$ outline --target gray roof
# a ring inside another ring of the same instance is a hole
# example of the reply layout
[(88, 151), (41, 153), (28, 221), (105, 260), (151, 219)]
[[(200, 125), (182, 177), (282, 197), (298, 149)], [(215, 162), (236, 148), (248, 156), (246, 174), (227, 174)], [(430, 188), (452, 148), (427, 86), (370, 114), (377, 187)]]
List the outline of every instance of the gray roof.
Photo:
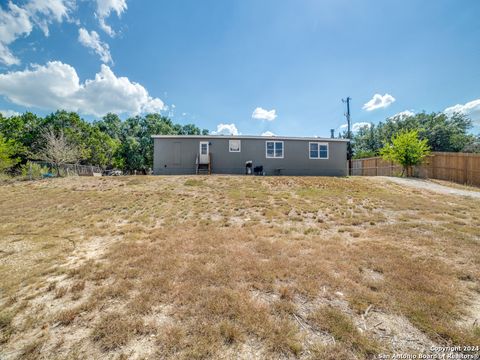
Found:
[(166, 139), (182, 138), (203, 139), (211, 139), (215, 138), (230, 139), (251, 139), (274, 140), (290, 140), (313, 141), (338, 142), (348, 142), (348, 139), (329, 138), (319, 137), (300, 137), (278, 136), (265, 136), (243, 135), (152, 135), (151, 138)]

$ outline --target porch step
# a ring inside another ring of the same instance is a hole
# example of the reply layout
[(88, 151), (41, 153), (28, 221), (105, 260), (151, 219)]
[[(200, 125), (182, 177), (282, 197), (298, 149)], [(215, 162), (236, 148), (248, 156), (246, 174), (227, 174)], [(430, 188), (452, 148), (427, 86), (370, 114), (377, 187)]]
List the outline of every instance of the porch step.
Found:
[(198, 164), (197, 167), (197, 174), (200, 175), (209, 175), (210, 173), (209, 168), (209, 164)]

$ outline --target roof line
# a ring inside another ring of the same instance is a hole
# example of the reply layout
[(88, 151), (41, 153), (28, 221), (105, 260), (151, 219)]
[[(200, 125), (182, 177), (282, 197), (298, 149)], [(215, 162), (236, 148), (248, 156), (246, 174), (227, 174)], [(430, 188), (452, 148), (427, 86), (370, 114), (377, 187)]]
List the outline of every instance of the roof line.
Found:
[(315, 141), (338, 142), (348, 142), (350, 139), (329, 138), (319, 137), (300, 137), (278, 136), (266, 136), (244, 135), (152, 135), (151, 138), (165, 139), (172, 138), (189, 138), (193, 139), (197, 138), (202, 139), (221, 139), (253, 139), (276, 140), (304, 140)]

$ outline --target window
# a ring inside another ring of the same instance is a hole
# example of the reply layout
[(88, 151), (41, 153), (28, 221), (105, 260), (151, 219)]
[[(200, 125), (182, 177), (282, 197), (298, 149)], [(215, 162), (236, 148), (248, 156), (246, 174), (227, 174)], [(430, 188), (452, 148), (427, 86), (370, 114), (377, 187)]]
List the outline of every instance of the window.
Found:
[(329, 156), (328, 151), (328, 143), (309, 142), (309, 158), (312, 159), (328, 159)]
[(266, 141), (266, 158), (283, 158), (284, 156), (284, 145), (283, 141)]
[(241, 140), (229, 140), (229, 152), (241, 152)]
[(208, 143), (201, 143), (201, 155), (207, 155), (208, 151)]

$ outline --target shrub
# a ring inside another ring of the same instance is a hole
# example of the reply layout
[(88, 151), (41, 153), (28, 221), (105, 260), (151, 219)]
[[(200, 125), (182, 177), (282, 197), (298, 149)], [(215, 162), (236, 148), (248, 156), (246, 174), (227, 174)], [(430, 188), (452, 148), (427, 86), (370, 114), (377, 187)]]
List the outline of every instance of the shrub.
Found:
[(8, 170), (14, 166), (18, 163), (19, 159), (14, 157), (15, 151), (15, 144), (12, 140), (8, 140), (4, 139), (2, 135), (0, 135), (0, 174)]
[(22, 178), (27, 179), (40, 179), (44, 176), (42, 175), (49, 173), (49, 172), (48, 168), (40, 165), (36, 163), (28, 161), (27, 163), (21, 166), (21, 174)]
[(430, 148), (426, 139), (419, 139), (417, 130), (405, 131), (393, 136), (392, 135), (391, 144), (387, 144), (381, 149), (380, 153), (385, 160), (391, 160), (403, 166), (402, 176), (406, 171), (408, 177), (411, 167), (421, 163), (424, 159), (424, 158), (430, 154)]

